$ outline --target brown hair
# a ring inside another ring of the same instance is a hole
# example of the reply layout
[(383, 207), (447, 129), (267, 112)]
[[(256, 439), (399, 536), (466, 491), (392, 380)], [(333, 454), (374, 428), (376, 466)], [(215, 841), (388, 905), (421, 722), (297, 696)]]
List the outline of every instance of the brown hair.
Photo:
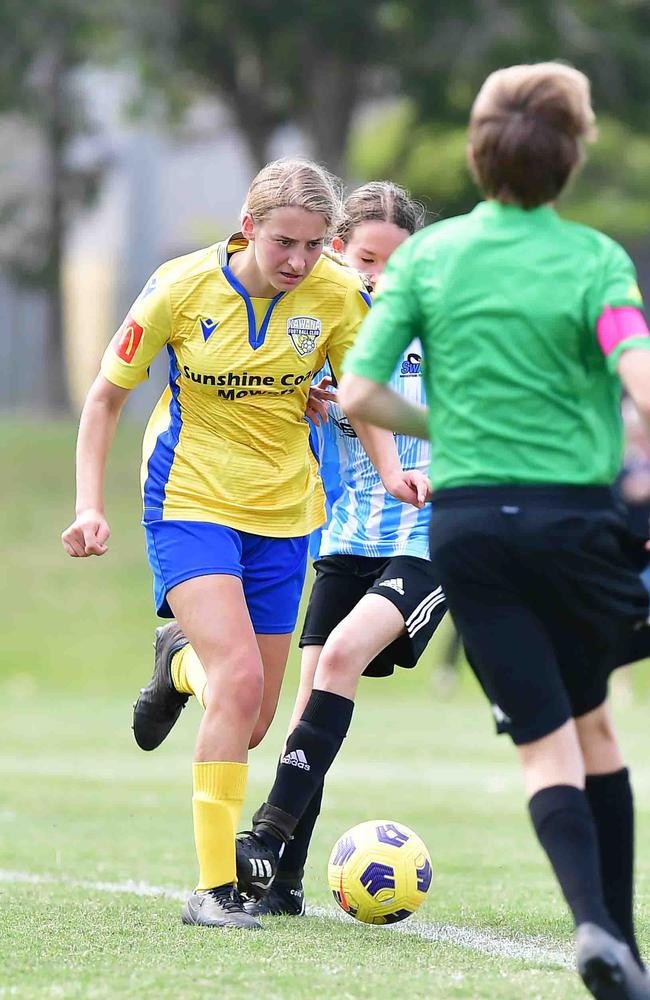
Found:
[(338, 224), (341, 211), (341, 181), (315, 162), (301, 158), (282, 158), (271, 162), (261, 169), (251, 183), (243, 211), (250, 213), (255, 221), (262, 222), (274, 208), (298, 207), (324, 216), (329, 232)]
[(424, 206), (412, 199), (406, 190), (389, 181), (373, 181), (355, 189), (345, 199), (343, 205), (343, 215), (336, 234), (344, 243), (348, 242), (354, 229), (363, 222), (372, 221), (390, 222), (412, 234), (423, 225), (425, 213)]
[(513, 202), (528, 209), (553, 201), (561, 192), (583, 157), (583, 142), (595, 138), (595, 118), (591, 105), (589, 79), (573, 67), (558, 63), (547, 63), (513, 66), (493, 72), (485, 81), (475, 100), (470, 117), (470, 159), (475, 178), (485, 194), (505, 202)]

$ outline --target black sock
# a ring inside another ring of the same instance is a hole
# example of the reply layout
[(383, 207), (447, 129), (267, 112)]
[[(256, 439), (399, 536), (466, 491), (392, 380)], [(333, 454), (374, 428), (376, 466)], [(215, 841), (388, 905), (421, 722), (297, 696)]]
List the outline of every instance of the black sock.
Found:
[(641, 961), (634, 930), (633, 904), (634, 890), (634, 805), (628, 770), (624, 768), (618, 771), (603, 775), (587, 776), (585, 792), (594, 818), (598, 837), (601, 873), (605, 903), (612, 917), (623, 933), (626, 940), (637, 960)]
[(287, 844), (280, 860), (274, 884), (279, 885), (295, 885), (302, 882), (305, 864), (314, 828), (320, 812), (324, 788), (324, 783), (321, 782), (299, 821), (295, 829), (292, 837)]
[(595, 823), (585, 793), (576, 787), (565, 785), (557, 785), (540, 790), (529, 801), (529, 811), (538, 838), (549, 859), (576, 924), (592, 922), (620, 939), (622, 934), (607, 911), (604, 899), (600, 871), (599, 847)]
[(313, 690), (300, 720), (288, 739), (277, 769), (275, 781), (267, 801), (254, 816), (254, 832), (263, 834), (265, 832), (287, 844), (339, 750), (350, 724), (354, 703), (351, 699), (329, 692)]

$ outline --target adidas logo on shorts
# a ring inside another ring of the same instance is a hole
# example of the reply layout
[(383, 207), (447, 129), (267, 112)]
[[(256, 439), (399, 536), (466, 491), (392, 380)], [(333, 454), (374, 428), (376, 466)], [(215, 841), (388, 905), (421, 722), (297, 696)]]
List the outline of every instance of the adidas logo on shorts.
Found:
[(510, 724), (512, 720), (500, 707), (498, 704), (494, 703), (492, 705), (492, 711), (497, 724)]
[(392, 579), (383, 581), (378, 585), (381, 586), (391, 588), (403, 596), (405, 592), (404, 589), (404, 582), (402, 578)]
[(284, 764), (288, 764), (299, 768), (308, 771), (311, 769), (303, 750), (294, 750), (282, 757), (281, 762)]

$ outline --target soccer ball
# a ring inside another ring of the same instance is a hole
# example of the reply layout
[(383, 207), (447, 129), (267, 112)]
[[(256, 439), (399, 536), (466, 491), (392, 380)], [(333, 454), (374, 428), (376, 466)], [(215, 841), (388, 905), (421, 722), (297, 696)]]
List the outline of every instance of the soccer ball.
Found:
[(387, 820), (372, 820), (360, 824), (350, 829), (337, 840), (331, 853), (328, 866), (328, 882), (335, 899), (342, 909), (361, 922), (373, 924), (389, 924), (404, 920), (420, 907), (431, 884), (432, 868), (429, 854), (422, 840), (406, 826)]

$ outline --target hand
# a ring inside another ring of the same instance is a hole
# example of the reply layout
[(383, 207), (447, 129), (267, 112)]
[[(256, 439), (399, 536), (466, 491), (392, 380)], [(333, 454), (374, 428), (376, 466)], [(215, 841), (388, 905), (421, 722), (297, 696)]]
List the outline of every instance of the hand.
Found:
[(328, 406), (329, 402), (335, 402), (337, 397), (335, 393), (329, 390), (332, 383), (332, 378), (325, 376), (316, 384), (310, 387), (305, 414), (317, 427), (328, 420)]
[(382, 477), (383, 484), (387, 492), (400, 501), (410, 504), (421, 510), (427, 501), (431, 499), (432, 493), (432, 487), (428, 477), (417, 470), (408, 470), (386, 477)]
[(650, 499), (650, 469), (644, 467), (631, 470), (624, 477), (621, 484), (621, 489), (625, 503), (638, 504), (648, 503)]
[(72, 557), (86, 557), (92, 555), (103, 555), (108, 549), (106, 542), (110, 535), (110, 528), (103, 514), (99, 510), (89, 509), (78, 514), (74, 521), (61, 535), (62, 544), (67, 553)]

